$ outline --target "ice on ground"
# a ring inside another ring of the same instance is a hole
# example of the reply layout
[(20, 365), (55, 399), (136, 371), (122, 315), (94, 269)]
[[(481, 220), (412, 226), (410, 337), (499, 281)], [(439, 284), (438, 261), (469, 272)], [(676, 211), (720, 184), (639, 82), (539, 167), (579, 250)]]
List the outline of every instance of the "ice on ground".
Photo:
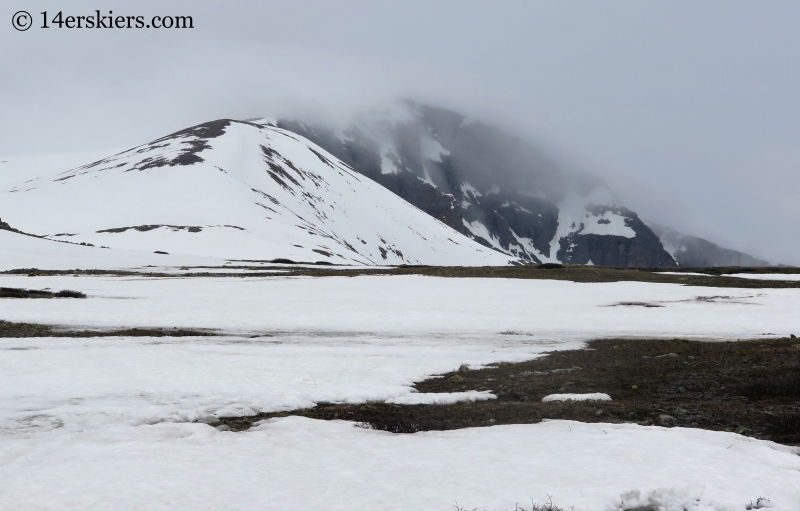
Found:
[(608, 394), (602, 393), (568, 394), (551, 394), (542, 398), (542, 402), (569, 401), (611, 401), (611, 398)]
[(34, 441), (24, 436), (5, 438), (0, 445), (0, 510), (40, 509), (187, 510), (305, 510), (310, 509), (449, 510), (457, 502), (466, 509), (513, 509), (514, 503), (545, 502), (550, 495), (558, 505), (583, 511), (605, 511), (663, 506), (668, 511), (742, 511), (759, 497), (769, 497), (772, 509), (788, 511), (800, 508), (800, 459), (792, 448), (729, 433), (677, 428), (644, 427), (627, 424), (589, 424), (565, 421), (400, 435), (357, 428), (349, 422), (290, 417), (272, 420), (244, 433), (220, 432), (205, 424), (160, 424), (145, 426), (122, 426), (84, 433), (57, 430)]
[(468, 391), (464, 392), (444, 393), (411, 393), (386, 400), (386, 403), (394, 404), (413, 405), (417, 405), (452, 404), (462, 402), (474, 402), (495, 399), (498, 397), (488, 391)]

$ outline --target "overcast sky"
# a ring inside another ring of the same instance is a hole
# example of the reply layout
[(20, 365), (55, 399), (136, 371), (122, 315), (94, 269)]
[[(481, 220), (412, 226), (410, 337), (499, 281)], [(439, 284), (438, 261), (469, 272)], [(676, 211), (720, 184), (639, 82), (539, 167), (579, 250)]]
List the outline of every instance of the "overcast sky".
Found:
[[(130, 147), (196, 123), (222, 117), (301, 115), (335, 120), (404, 96), (456, 109), (538, 141), (569, 165), (604, 176), (623, 202), (646, 218), (777, 263), (800, 263), (800, 1), (547, 1), (357, 1), (82, 2), (3, 1), (0, 34), (0, 156)], [(195, 23), (192, 30), (41, 29), (41, 12), (88, 15), (101, 5), (118, 16), (190, 15)], [(19, 9), (34, 14), (34, 27), (22, 33), (12, 29), (11, 17)]]

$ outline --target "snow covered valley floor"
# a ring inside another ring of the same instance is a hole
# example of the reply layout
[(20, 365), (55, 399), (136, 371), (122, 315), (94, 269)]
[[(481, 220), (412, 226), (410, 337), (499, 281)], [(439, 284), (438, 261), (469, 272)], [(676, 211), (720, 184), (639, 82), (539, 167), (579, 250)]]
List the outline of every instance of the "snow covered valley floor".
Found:
[[(0, 320), (82, 329), (164, 328), (213, 329), (221, 335), (210, 337), (20, 337), (0, 339), (0, 509), (216, 509), (451, 509), (455, 502), (468, 509), (504, 509), (553, 496), (558, 505), (583, 510), (649, 509), (744, 510), (751, 503), (789, 510), (800, 508), (800, 459), (795, 448), (731, 432), (682, 427), (688, 416), (669, 409), (679, 427), (649, 426), (645, 416), (617, 416), (618, 410), (630, 397), (612, 388), (582, 387), (590, 366), (568, 373), (523, 376), (531, 394), (595, 391), (609, 393), (612, 402), (546, 402), (554, 409), (593, 413), (592, 419), (547, 421), (405, 434), (357, 427), (359, 420), (322, 420), (299, 416), (276, 417), (239, 432), (224, 429), (226, 419), (312, 408), (335, 410), (337, 405), (386, 407), (420, 393), (492, 392), (497, 398), (436, 406), (458, 408), (508, 405), (514, 391), (492, 386), (487, 373), (503, 374), (508, 388), (517, 363), (546, 364), (526, 371), (573, 368), (545, 352), (574, 353), (592, 338), (655, 338), (651, 353), (633, 355), (665, 358), (639, 359), (657, 376), (697, 355), (656, 343), (675, 338), (712, 340), (761, 339), (790, 351), (793, 342), (775, 340), (800, 331), (800, 292), (799, 288), (725, 289), (643, 282), (578, 283), (568, 281), (407, 276), (296, 277), (272, 276), (168, 278), (114, 275), (0, 275), (0, 287), (80, 290), (86, 299), (1, 299)], [(606, 348), (625, 351), (623, 340)], [(628, 305), (657, 302), (658, 307)]]

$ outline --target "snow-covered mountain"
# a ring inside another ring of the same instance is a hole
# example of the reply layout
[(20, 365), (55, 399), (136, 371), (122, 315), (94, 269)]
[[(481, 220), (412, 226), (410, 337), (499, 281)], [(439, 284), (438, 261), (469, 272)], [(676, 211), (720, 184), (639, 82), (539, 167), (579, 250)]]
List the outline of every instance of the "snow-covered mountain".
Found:
[(227, 259), (314, 261), (367, 264), (505, 265), (515, 258), (483, 246), (457, 232), (357, 172), (312, 142), (268, 123), (220, 120), (195, 126), (95, 162), (53, 175), (32, 179), (0, 192), (0, 216), (11, 226), (26, 233), (98, 247), (216, 257)]
[[(10, 172), (6, 161), (0, 171), (0, 216), (14, 228), (52, 240), (147, 253), (143, 256), (90, 257), (86, 261), (151, 261), (152, 253), (246, 260), (283, 260), (350, 264), (503, 265), (518, 261), (627, 266), (672, 266), (765, 265), (763, 261), (663, 227), (645, 225), (636, 214), (622, 206), (602, 181), (562, 169), (535, 147), (486, 124), (446, 110), (407, 103), (397, 111), (356, 119), (348, 129), (336, 131), (293, 121), (215, 121), (192, 127), (109, 157), (67, 170), (52, 162)], [(4, 234), (5, 246), (0, 258), (10, 259), (13, 244), (27, 247), (14, 253), (55, 253), (95, 254)]]
[(675, 266), (675, 260), (663, 247), (658, 237), (631, 211), (623, 207), (601, 181), (562, 169), (535, 146), (489, 125), (448, 110), (406, 102), (391, 110), (357, 118), (347, 129), (337, 131), (292, 120), (280, 120), (278, 125), (312, 140), (357, 170), (448, 225), (485, 246), (527, 261), (624, 266)]

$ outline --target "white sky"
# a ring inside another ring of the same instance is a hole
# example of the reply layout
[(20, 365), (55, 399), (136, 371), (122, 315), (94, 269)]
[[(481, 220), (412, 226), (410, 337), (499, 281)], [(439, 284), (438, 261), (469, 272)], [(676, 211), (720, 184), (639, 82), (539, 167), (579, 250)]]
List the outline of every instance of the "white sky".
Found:
[[(464, 1), (342, 2), (312, 1), (102, 2), (103, 8), (121, 15), (192, 15), (194, 30), (40, 29), (41, 10), (81, 16), (93, 13), (98, 3), (7, 0), (0, 11), (7, 21), (0, 26), (0, 156), (127, 147), (197, 123), (221, 117), (241, 118), (314, 113), (322, 118), (343, 118), (358, 110), (405, 96), (457, 109), (539, 141), (570, 165), (605, 176), (623, 201), (642, 216), (775, 262), (800, 264), (800, 5), (794, 1), (744, 2), (731, 1), (477, 2)], [(33, 13), (36, 25), (24, 33), (11, 27), (11, 15), (22, 8)]]

